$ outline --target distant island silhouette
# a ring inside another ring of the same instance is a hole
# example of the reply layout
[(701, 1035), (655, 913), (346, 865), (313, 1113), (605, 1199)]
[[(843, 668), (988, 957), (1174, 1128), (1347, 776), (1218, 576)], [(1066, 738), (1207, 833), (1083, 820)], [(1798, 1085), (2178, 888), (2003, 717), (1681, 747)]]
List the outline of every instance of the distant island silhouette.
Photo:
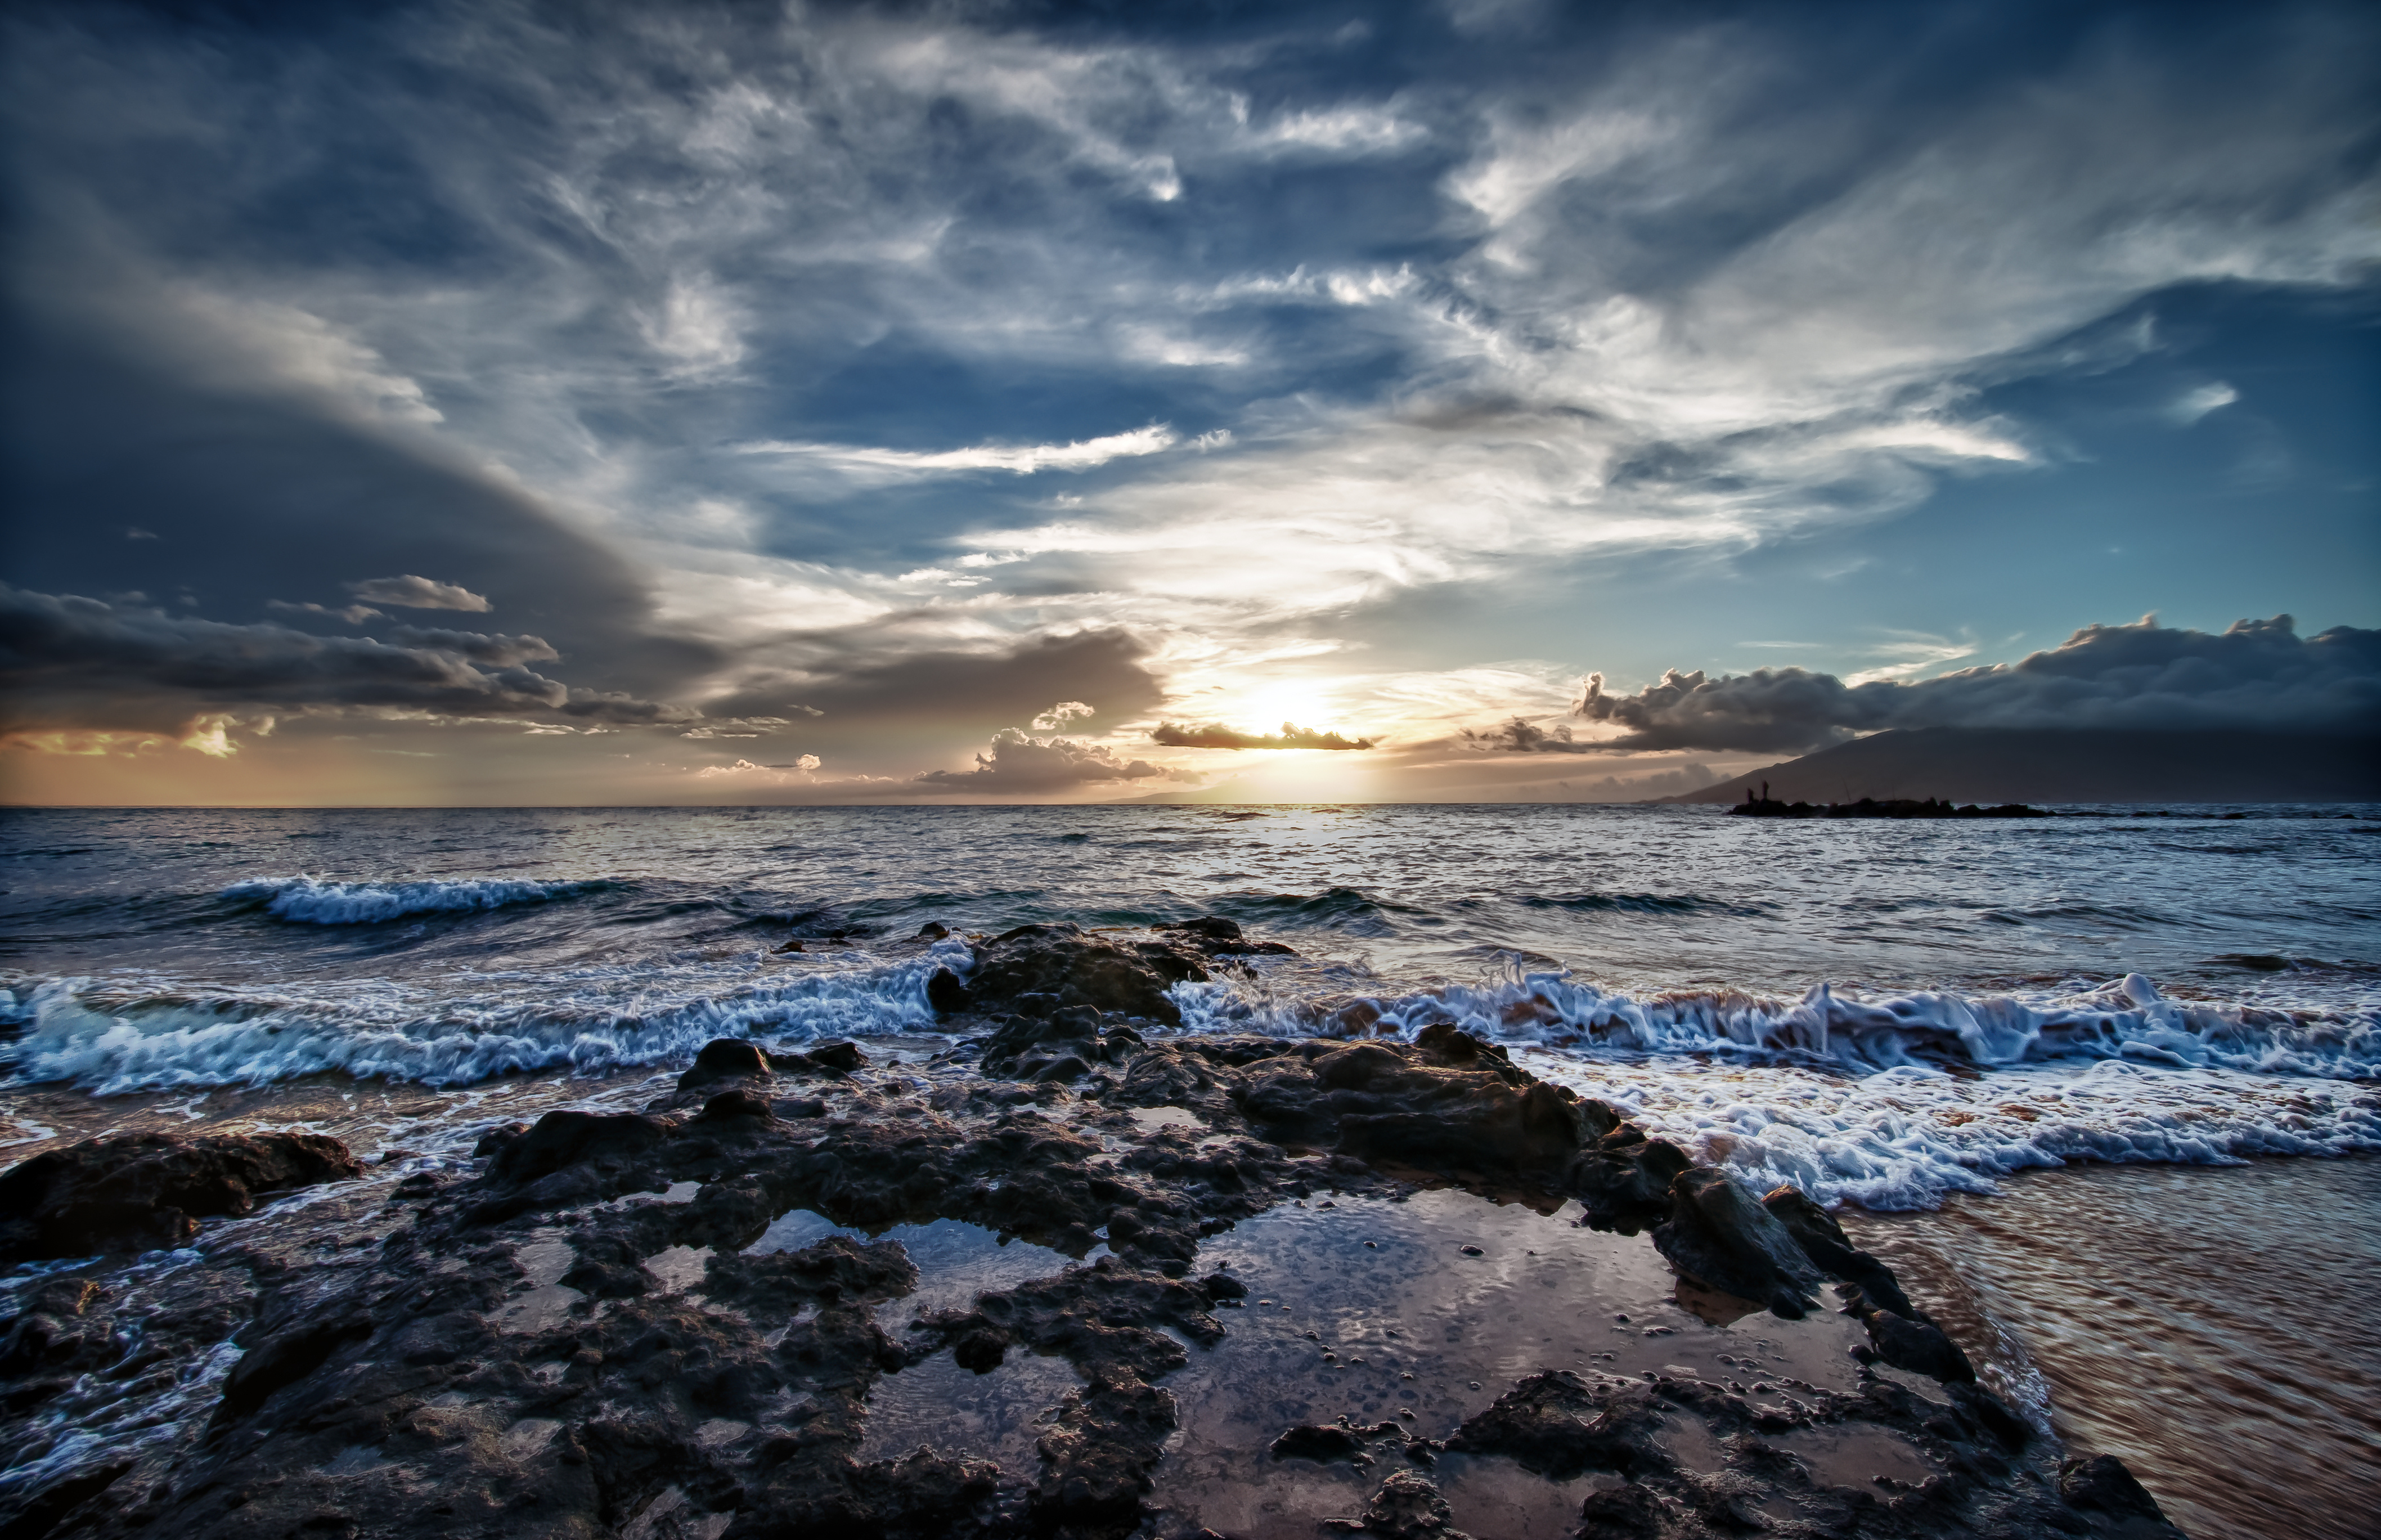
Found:
[(1748, 795), (1818, 805), (1934, 800), (1989, 806), (2010, 803), (2381, 801), (2381, 736), (2209, 731), (2062, 730), (1938, 727), (1880, 733), (1757, 770), (1702, 789), (1653, 801), (1668, 803), (1741, 803)]

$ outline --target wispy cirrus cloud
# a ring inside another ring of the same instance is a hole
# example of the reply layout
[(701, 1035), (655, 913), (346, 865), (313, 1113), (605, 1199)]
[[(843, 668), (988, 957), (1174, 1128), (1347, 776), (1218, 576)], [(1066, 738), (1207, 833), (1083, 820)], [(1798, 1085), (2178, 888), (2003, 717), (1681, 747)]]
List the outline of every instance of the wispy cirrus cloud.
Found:
[(1173, 447), (1181, 440), (1168, 425), (1155, 424), (1142, 429), (1063, 444), (1011, 446), (985, 445), (951, 450), (923, 451), (836, 444), (775, 441), (739, 446), (739, 453), (778, 458), (828, 470), (857, 482), (885, 482), (984, 471), (1004, 471), (1022, 477), (1048, 470), (1083, 471), (1117, 459), (1156, 455)]

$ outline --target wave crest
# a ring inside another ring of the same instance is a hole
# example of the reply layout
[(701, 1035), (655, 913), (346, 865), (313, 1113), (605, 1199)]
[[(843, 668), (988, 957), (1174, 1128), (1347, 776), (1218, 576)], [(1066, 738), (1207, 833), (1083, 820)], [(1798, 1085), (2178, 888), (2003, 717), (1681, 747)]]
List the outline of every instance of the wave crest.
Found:
[(610, 879), (556, 882), (496, 879), (426, 880), (393, 883), (323, 881), (308, 874), (291, 878), (250, 880), (233, 884), (221, 890), (223, 898), (245, 907), (259, 907), (275, 918), (296, 923), (343, 925), (380, 923), (414, 915), (482, 911), (520, 905), (550, 902), (617, 888), (620, 885)]

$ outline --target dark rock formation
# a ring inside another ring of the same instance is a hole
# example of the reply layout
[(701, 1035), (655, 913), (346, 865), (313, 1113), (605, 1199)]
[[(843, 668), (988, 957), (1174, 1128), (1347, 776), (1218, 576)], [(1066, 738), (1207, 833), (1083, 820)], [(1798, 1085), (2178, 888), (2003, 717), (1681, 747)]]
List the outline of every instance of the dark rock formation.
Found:
[(1345, 1046), (1314, 1041), (1284, 1045), (1277, 1057), (1252, 1068), (1234, 1101), (1251, 1121), (1285, 1136), (1371, 1159), (1392, 1159), (1433, 1169), (1557, 1178), (1569, 1170), (1585, 1142), (1591, 1117), (1577, 1095), (1565, 1088), (1532, 1081), (1496, 1050), (1452, 1028), (1432, 1028), (1412, 1048), (1369, 1043)]
[(2062, 1461), (2058, 1477), (2059, 1494), (2073, 1507), (2092, 1514), (2107, 1533), (2131, 1540), (2180, 1540), (2181, 1532), (2168, 1522), (2158, 1506), (2116, 1456), (2103, 1455)]
[(1781, 1185), (1762, 1198), (1763, 1207), (1787, 1229), (1809, 1261), (1828, 1276), (1858, 1287), (1870, 1303), (1908, 1319), (1920, 1319), (1888, 1268), (1875, 1257), (1853, 1247), (1837, 1221), (1809, 1197), (1791, 1186)]
[(1807, 1311), (1821, 1276), (1789, 1232), (1751, 1192), (1716, 1167), (1696, 1167), (1680, 1173), (1673, 1181), (1671, 1219), (1654, 1229), (1654, 1244), (1677, 1268), (1715, 1289), (1764, 1304), (1780, 1316), (1798, 1318)]
[(1507, 1455), (1532, 1473), (1562, 1482), (1600, 1470), (1631, 1477), (1670, 1463), (1654, 1438), (1662, 1426), (1662, 1403), (1652, 1387), (1633, 1385), (1607, 1390), (1567, 1371), (1549, 1371), (1526, 1378), (1483, 1412), (1467, 1421), (1446, 1444), (1450, 1452)]
[(678, 1089), (688, 1092), (724, 1080), (741, 1078), (765, 1080), (773, 1076), (769, 1057), (756, 1045), (744, 1040), (724, 1038), (712, 1040), (700, 1051), (692, 1066), (678, 1079)]
[(1156, 942), (1122, 943), (1089, 933), (1069, 922), (1016, 927), (976, 949), (975, 967), (966, 984), (966, 1008), (983, 1013), (1011, 1012), (1042, 1017), (1070, 1006), (1151, 1019), (1171, 1026), (1180, 1024), (1179, 1008), (1165, 992), (1175, 984), (1211, 977), (1196, 951)]
[(40, 1155), (0, 1177), (0, 1263), (181, 1246), (197, 1233), (201, 1217), (243, 1216), (254, 1211), (256, 1197), (356, 1176), (362, 1169), (342, 1143), (323, 1136), (297, 1132), (188, 1137), (152, 1133), (103, 1138)]
[(1325, 1521), (1325, 1526), (1337, 1531), (1379, 1536), (1386, 1540), (1471, 1540), (1470, 1536), (1453, 1527), (1450, 1509), (1435, 1484), (1418, 1471), (1406, 1470), (1393, 1473), (1384, 1482), (1360, 1519)]
[[(181, 1364), (233, 1338), (240, 1357), (177, 1443), (75, 1472), (0, 1512), (0, 1522), (113, 1540), (349, 1534), (417, 1540), (457, 1534), (824, 1535), (1123, 1540), (1139, 1530), (1176, 1412), (1166, 1378), (1222, 1338), (1249, 1290), (1227, 1272), (1198, 1268), (1200, 1241), (1281, 1203), (1325, 1190), (1394, 1197), (1422, 1179), (1586, 1198), (1606, 1223), (1663, 1222), (1664, 1248), (1703, 1282), (1798, 1303), (1823, 1271), (1844, 1280), (1888, 1360), (1932, 1328), (1823, 1213), (1776, 1194), (1764, 1204), (1596, 1103), (1535, 1081), (1494, 1045), (1445, 1026), (1406, 1043), (1174, 1037), (1125, 1026), (1111, 1006), (1020, 987), (983, 1049), (1023, 1081), (950, 1076), (919, 1096), (914, 1068), (879, 1073), (849, 1044), (777, 1057), (731, 1044), (702, 1076), (643, 1113), (556, 1112), (488, 1133), (477, 1174), (324, 1194), (372, 1243), (230, 1253), (190, 1283), (187, 1318), (140, 1314), (80, 1278), (47, 1278), (0, 1328), (0, 1406), (23, 1418), (73, 1387), (144, 1371), (139, 1333), (169, 1334)], [(1809, 1533), (1895, 1536), (2156, 1534), (2118, 1480), (2078, 1468), (2063, 1498), (2021, 1419), (1944, 1359), (1939, 1398), (1872, 1375), (1851, 1393), (1801, 1387), (1781, 1408), (1693, 1379), (1618, 1380), (1552, 1371), (1525, 1377), (1461, 1427), (1447, 1449), (1512, 1458), (1546, 1477), (1607, 1473), (1629, 1485), (1588, 1500), (1585, 1533), (1691, 1539), (1754, 1532), (1764, 1496), (1790, 1497)], [(985, 1374), (1034, 1354), (1064, 1360), (1081, 1382), (1050, 1411), (1034, 1456), (1011, 1470), (950, 1449), (861, 1460), (871, 1391), (946, 1351), (960, 1369)], [(941, 1310), (908, 1311), (920, 1274), (899, 1243), (835, 1235), (785, 1253), (749, 1249), (791, 1209), (858, 1229), (954, 1218), (1082, 1257), (1103, 1239), (1113, 1254)], [(1906, 1437), (1948, 1473), (1913, 1491), (1824, 1489), (1763, 1437), (1856, 1423)], [(1009, 938), (1013, 984), (1064, 983), (1165, 980), (1148, 956), (1081, 932)], [(1291, 1427), (1273, 1446), (1281, 1458), (1430, 1464), (1436, 1446), (1387, 1424)], [(1398, 1469), (1343, 1531), (1455, 1540), (1445, 1501), (1421, 1471)], [(1664, 1430), (1700, 1422), (1726, 1468), (1683, 1471)], [(782, 1095), (788, 1076), (834, 1074), (830, 1099)], [(1133, 1118), (1136, 1107), (1189, 1108), (1188, 1119)]]

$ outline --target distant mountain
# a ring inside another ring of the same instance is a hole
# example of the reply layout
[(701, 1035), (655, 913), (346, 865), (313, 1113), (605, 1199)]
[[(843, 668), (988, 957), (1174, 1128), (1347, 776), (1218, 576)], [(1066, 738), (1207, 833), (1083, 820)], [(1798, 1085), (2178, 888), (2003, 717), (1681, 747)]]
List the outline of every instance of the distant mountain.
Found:
[(1254, 802), (1274, 803), (1281, 800), (1276, 796), (1253, 796), (1245, 782), (1236, 778), (1199, 790), (1171, 791), (1117, 800), (1116, 805), (1144, 804), (1202, 804)]
[(2276, 802), (2381, 801), (2381, 737), (2212, 731), (2043, 730), (1946, 727), (1885, 732), (1771, 766), (1709, 788), (1656, 801), (1670, 803), (1736, 802), (1766, 780), (1771, 797), (1789, 801), (1845, 802), (1856, 800), (1940, 797), (1961, 802)]

